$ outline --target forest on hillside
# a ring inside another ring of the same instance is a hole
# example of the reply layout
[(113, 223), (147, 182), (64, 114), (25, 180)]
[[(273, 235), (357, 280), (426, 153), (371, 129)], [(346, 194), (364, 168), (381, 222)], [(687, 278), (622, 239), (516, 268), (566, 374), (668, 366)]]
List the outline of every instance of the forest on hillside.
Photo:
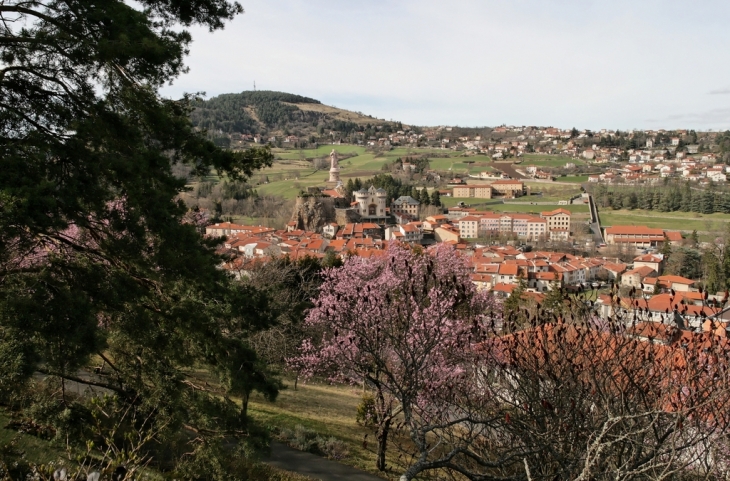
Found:
[[(272, 91), (246, 91), (239, 93), (224, 94), (208, 99), (197, 99), (192, 104), (193, 109), (190, 115), (193, 126), (198, 129), (207, 131), (212, 140), (224, 140), (217, 143), (221, 146), (228, 147), (230, 134), (259, 135), (294, 135), (300, 137), (297, 147), (302, 147), (324, 136), (330, 140), (341, 139), (348, 142), (356, 143), (355, 133), (366, 138), (371, 136), (403, 130), (403, 125), (399, 122), (387, 122), (376, 119), (364, 126), (352, 121), (338, 118), (336, 114), (301, 109), (294, 104), (322, 104), (319, 100), (288, 93)], [(330, 132), (336, 132), (335, 137), (330, 138)]]
[[(289, 103), (306, 103), (321, 104), (318, 100), (302, 96), (280, 92), (270, 91), (245, 91), (237, 94), (223, 94), (207, 100), (200, 99), (195, 102), (191, 118), (193, 125), (198, 128), (227, 133), (239, 133), (246, 134), (265, 133), (267, 129), (279, 128), (290, 122), (307, 122), (316, 121), (320, 114), (313, 112), (305, 112)], [(253, 111), (255, 118), (248, 112), (247, 107)]]

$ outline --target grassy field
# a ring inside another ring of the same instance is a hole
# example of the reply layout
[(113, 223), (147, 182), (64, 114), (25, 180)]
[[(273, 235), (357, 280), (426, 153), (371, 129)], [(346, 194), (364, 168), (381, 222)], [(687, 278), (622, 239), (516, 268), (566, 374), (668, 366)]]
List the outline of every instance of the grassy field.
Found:
[(299, 179), (292, 179), (277, 181), (270, 181), (270, 183), (257, 186), (256, 189), (260, 195), (277, 195), (287, 199), (292, 199), (296, 197), (300, 190), (305, 189), (310, 186), (322, 186), (329, 178), (329, 173), (318, 173), (313, 175), (303, 176)]
[(502, 205), (501, 199), (498, 200), (492, 199), (461, 198), (450, 197), (442, 196), (440, 199), (442, 204), (447, 207), (452, 207), (458, 205), (459, 202), (463, 202), (470, 205)]
[[(493, 166), (488, 160), (475, 160), (475, 157), (470, 158), (460, 157), (454, 158), (433, 158), (429, 160), (431, 168), (440, 172), (449, 171), (456, 173), (463, 173), (468, 172), (473, 173), (477, 173), (482, 171), (493, 170)], [(464, 161), (470, 161), (474, 159), (474, 163), (467, 163)]]
[(560, 184), (544, 182), (534, 182), (526, 181), (525, 185), (530, 188), (532, 194), (542, 193), (542, 195), (539, 199), (540, 201), (567, 200), (576, 195), (581, 194), (581, 189), (579, 184)]
[(696, 230), (702, 232), (724, 231), (730, 221), (730, 214), (705, 214), (682, 212), (662, 212), (642, 210), (613, 210), (599, 209), (599, 214), (602, 226), (623, 225), (634, 225), (685, 231)]
[(310, 159), (320, 157), (329, 156), (332, 150), (336, 151), (340, 154), (355, 154), (360, 155), (366, 152), (365, 147), (352, 145), (321, 145), (314, 149), (300, 149), (296, 150), (286, 149), (273, 149), (274, 158), (287, 159)]
[(13, 441), (15, 445), (14, 450), (24, 452), (26, 459), (39, 463), (47, 463), (51, 461), (55, 461), (63, 458), (65, 454), (63, 450), (53, 445), (49, 442), (28, 434), (19, 433), (6, 427), (10, 421), (10, 418), (4, 410), (0, 409), (0, 448), (7, 446)]
[(510, 210), (514, 212), (539, 212), (555, 210), (559, 208), (567, 210), (574, 214), (583, 213), (587, 214), (589, 211), (588, 205), (532, 205), (528, 203), (507, 203), (502, 205), (504, 206), (502, 210)]
[(582, 183), (586, 182), (588, 181), (588, 177), (589, 176), (585, 175), (583, 176), (570, 176), (560, 177), (556, 180), (560, 182)]
[[(350, 455), (344, 462), (360, 469), (375, 472), (375, 455), (373, 433), (368, 429), (355, 423), (356, 409), (361, 400), (362, 390), (351, 386), (335, 386), (314, 383), (300, 384), (295, 392), (290, 382), (289, 388), (282, 391), (275, 402), (269, 402), (259, 395), (252, 395), (249, 408), (252, 417), (275, 431), (284, 428), (292, 428), (298, 424), (325, 436), (333, 436), (346, 442), (350, 448)], [(371, 441), (367, 448), (363, 447), (363, 440), (366, 434)]]

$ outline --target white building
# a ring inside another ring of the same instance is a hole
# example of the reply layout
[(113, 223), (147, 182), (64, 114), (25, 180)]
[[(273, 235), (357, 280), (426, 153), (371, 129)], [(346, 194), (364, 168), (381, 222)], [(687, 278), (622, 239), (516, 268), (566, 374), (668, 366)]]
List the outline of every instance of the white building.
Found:
[(357, 206), (357, 210), (362, 219), (378, 221), (384, 221), (387, 219), (386, 212), (386, 200), (387, 194), (384, 189), (377, 189), (372, 185), (368, 190), (362, 189), (354, 193)]

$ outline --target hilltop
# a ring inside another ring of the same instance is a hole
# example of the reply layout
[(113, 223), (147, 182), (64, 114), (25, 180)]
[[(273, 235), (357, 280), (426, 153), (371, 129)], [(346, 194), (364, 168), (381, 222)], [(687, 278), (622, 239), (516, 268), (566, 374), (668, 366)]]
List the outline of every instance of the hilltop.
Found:
[(389, 122), (358, 112), (354, 112), (326, 105), (318, 100), (294, 94), (272, 91), (246, 91), (239, 93), (222, 94), (209, 99), (196, 101), (191, 116), (194, 127), (207, 130), (214, 136), (224, 137), (251, 136), (259, 135), (265, 138), (272, 136), (293, 136), (306, 139), (312, 136), (318, 137), (334, 132), (345, 137), (356, 131), (399, 130), (403, 128), (401, 122)]

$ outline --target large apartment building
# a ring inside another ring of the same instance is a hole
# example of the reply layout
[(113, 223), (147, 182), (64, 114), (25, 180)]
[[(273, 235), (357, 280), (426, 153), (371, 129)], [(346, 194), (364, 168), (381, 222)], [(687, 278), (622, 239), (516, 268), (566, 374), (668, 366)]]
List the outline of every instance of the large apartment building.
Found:
[(651, 228), (643, 226), (613, 226), (605, 229), (605, 239), (607, 244), (612, 244), (627, 245), (638, 248), (647, 248), (660, 246), (667, 240), (664, 230), (659, 228)]
[(513, 234), (522, 239), (534, 241), (547, 238), (547, 221), (543, 218), (527, 214), (512, 214), (488, 212), (481, 213), (460, 218), (457, 222), (459, 229), (460, 237), (464, 239), (504, 235)]
[(571, 222), (571, 212), (565, 209), (558, 209), (551, 211), (545, 211), (541, 213), (541, 217), (547, 221), (547, 228), (550, 240), (568, 240), (570, 234)]
[(462, 186), (453, 188), (453, 197), (462, 198), (471, 198), (492, 199), (493, 188), (489, 185), (472, 185), (470, 186)]
[(508, 198), (519, 197), (526, 194), (526, 189), (523, 182), (515, 180), (499, 180), (491, 183), (491, 184), (456, 186), (453, 189), (453, 196), (457, 198), (482, 198), (487, 199), (492, 198), (495, 193)]
[(497, 192), (506, 197), (519, 197), (525, 195), (527, 191), (525, 186), (523, 182), (516, 180), (510, 179), (512, 180), (501, 180), (492, 182), (491, 186), (493, 190)]

